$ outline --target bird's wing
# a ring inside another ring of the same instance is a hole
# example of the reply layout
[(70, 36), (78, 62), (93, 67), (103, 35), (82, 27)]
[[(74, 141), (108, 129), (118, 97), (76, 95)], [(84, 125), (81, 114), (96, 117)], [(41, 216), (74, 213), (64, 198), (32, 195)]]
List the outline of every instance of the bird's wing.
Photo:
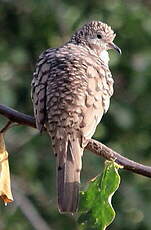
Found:
[(33, 75), (33, 79), (31, 85), (31, 96), (34, 107), (34, 114), (36, 121), (37, 128), (38, 128), (40, 132), (42, 132), (44, 128), (44, 126), (46, 119), (46, 97), (47, 81), (49, 77), (49, 72), (52, 64), (47, 61), (50, 57), (50, 55), (53, 55), (55, 50), (56, 49), (50, 49), (45, 51), (39, 56), (39, 57), (38, 61), (36, 65), (36, 69)]

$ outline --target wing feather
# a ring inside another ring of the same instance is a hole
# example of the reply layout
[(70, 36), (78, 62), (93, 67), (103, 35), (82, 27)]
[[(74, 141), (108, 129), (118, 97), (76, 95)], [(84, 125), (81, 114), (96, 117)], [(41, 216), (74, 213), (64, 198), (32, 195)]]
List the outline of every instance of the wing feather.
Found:
[(44, 128), (44, 125), (46, 121), (46, 107), (47, 83), (50, 73), (51, 64), (52, 63), (48, 62), (48, 58), (50, 58), (50, 55), (53, 56), (54, 52), (55, 49), (49, 49), (47, 50), (41, 54), (38, 60), (36, 67), (36, 69), (33, 75), (33, 79), (31, 85), (31, 96), (34, 107), (34, 114), (36, 121), (37, 128), (38, 128), (40, 132), (42, 132)]

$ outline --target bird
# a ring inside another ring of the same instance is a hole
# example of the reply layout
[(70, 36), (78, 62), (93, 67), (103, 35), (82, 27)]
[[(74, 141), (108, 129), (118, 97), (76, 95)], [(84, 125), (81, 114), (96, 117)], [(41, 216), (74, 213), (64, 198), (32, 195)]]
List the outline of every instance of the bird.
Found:
[(58, 195), (58, 206), (60, 213), (75, 213), (78, 209), (80, 185), (80, 174), (82, 166), (82, 156), (85, 147), (93, 135), (97, 126), (101, 120), (102, 116), (107, 112), (110, 102), (110, 98), (113, 93), (113, 85), (114, 81), (108, 65), (109, 59), (108, 50), (113, 49), (121, 55), (121, 50), (113, 41), (116, 35), (109, 25), (103, 22), (94, 20), (87, 23), (77, 30), (65, 44), (57, 48), (49, 48), (41, 53), (37, 62), (31, 85), (31, 94), (34, 110), (34, 114), (37, 128), (42, 133), (45, 129), (51, 138), (53, 150), (56, 160), (57, 183)]

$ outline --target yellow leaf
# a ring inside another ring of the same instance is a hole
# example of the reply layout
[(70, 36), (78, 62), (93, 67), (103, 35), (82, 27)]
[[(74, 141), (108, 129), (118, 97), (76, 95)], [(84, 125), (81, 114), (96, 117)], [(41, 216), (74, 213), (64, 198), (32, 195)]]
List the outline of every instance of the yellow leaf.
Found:
[(13, 198), (11, 190), (10, 179), (9, 163), (8, 160), (8, 153), (5, 148), (5, 144), (4, 140), (3, 135), (4, 134), (0, 133), (0, 197), (4, 202), (7, 206), (7, 203), (9, 203), (13, 201)]

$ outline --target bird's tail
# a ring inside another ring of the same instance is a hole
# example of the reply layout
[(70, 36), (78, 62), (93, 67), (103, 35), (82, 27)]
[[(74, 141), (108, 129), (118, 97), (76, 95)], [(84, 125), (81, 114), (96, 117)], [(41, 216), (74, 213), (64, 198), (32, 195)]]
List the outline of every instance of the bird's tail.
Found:
[[(78, 205), (79, 196), (80, 178), (80, 173), (82, 165), (82, 160), (81, 158), (83, 153), (83, 149), (80, 146), (79, 140), (78, 139), (72, 140), (72, 141), (68, 139), (66, 143), (66, 147), (62, 149), (64, 149), (65, 153), (58, 152), (58, 163), (57, 167), (58, 185), (58, 203), (60, 212), (69, 212), (73, 213), (76, 212)], [(64, 155), (65, 156), (64, 161), (62, 157), (62, 156)]]

